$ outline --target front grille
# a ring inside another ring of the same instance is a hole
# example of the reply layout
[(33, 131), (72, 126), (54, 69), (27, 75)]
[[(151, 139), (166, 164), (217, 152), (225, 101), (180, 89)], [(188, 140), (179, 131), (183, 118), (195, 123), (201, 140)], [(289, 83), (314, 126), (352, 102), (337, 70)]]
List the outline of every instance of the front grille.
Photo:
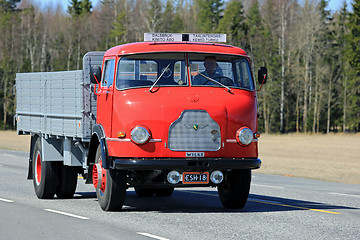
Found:
[(221, 136), (220, 129), (219, 125), (215, 122), (205, 110), (186, 110), (181, 113), (179, 118), (172, 123), (169, 129), (169, 137), (168, 141), (169, 149), (175, 151), (216, 151), (220, 149), (221, 145)]

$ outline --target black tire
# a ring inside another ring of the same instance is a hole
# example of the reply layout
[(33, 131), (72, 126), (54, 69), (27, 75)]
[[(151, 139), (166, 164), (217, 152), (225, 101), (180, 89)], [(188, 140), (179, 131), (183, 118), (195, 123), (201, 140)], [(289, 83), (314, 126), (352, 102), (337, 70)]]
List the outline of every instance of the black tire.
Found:
[(154, 195), (155, 191), (155, 189), (151, 188), (144, 188), (140, 187), (136, 187), (134, 188), (136, 193), (138, 197), (152, 197)]
[(41, 137), (38, 137), (35, 143), (34, 148), (32, 160), (33, 181), (34, 189), (36, 194), (39, 199), (49, 199), (53, 198), (56, 192), (57, 186), (57, 166), (56, 162), (43, 161), (43, 154), (41, 144)]
[(251, 177), (251, 170), (232, 170), (234, 171), (228, 172), (224, 182), (218, 186), (218, 192), (220, 200), (222, 204), (225, 208), (236, 209), (242, 209), (245, 205), (247, 201), (250, 189)]
[[(106, 185), (103, 191), (100, 187), (96, 188), (96, 193), (99, 204), (101, 208), (105, 211), (116, 211), (121, 210), (125, 200), (126, 192), (126, 177), (127, 179), (126, 171), (122, 171), (110, 169), (102, 169), (101, 167), (100, 171), (104, 170), (103, 176), (106, 180)], [(101, 148), (99, 144), (96, 154), (95, 159), (95, 163), (101, 163), (102, 159), (101, 152)]]
[(57, 197), (63, 199), (72, 198), (76, 190), (77, 185), (78, 173), (78, 168), (69, 166), (59, 165), (58, 180), (59, 184), (58, 184), (56, 193)]
[(171, 196), (174, 191), (174, 188), (157, 188), (159, 189), (155, 189), (155, 195), (159, 197), (167, 197)]

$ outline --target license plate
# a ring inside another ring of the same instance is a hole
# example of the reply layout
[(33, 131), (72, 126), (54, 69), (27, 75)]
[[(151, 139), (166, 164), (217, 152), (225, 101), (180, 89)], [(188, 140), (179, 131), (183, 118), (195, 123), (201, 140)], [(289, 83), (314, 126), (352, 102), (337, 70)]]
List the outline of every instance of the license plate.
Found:
[(209, 183), (209, 172), (184, 172), (183, 175), (183, 184), (205, 184)]

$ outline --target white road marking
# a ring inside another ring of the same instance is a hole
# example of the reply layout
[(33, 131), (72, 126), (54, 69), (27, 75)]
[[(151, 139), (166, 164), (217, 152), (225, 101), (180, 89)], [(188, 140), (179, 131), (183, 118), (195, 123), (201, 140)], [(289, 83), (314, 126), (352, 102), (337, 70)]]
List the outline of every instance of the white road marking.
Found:
[(3, 156), (7, 157), (18, 158), (16, 156), (11, 154), (5, 154), (7, 153), (3, 154)]
[(257, 184), (250, 184), (254, 186), (266, 187), (271, 188), (284, 189), (284, 187), (276, 186), (267, 185)]
[(162, 240), (169, 240), (169, 239), (161, 237), (147, 233), (145, 233), (137, 232), (137, 234), (141, 235), (155, 239)]
[(64, 212), (51, 209), (43, 209), (46, 211), (55, 213), (63, 215), (72, 217), (84, 220), (88, 220), (89, 218), (73, 214)]
[(355, 197), (360, 197), (360, 195), (349, 194), (339, 193), (333, 192), (329, 192), (329, 194), (334, 195), (346, 196)]
[(14, 201), (6, 199), (0, 198), (0, 201), (11, 203), (15, 202)]

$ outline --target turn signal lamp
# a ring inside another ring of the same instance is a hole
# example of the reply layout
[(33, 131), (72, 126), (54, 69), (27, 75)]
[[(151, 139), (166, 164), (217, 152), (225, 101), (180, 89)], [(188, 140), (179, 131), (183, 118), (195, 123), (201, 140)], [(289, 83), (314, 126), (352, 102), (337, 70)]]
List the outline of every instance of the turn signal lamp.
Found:
[(117, 135), (118, 138), (124, 138), (126, 136), (125, 132), (118, 132)]

